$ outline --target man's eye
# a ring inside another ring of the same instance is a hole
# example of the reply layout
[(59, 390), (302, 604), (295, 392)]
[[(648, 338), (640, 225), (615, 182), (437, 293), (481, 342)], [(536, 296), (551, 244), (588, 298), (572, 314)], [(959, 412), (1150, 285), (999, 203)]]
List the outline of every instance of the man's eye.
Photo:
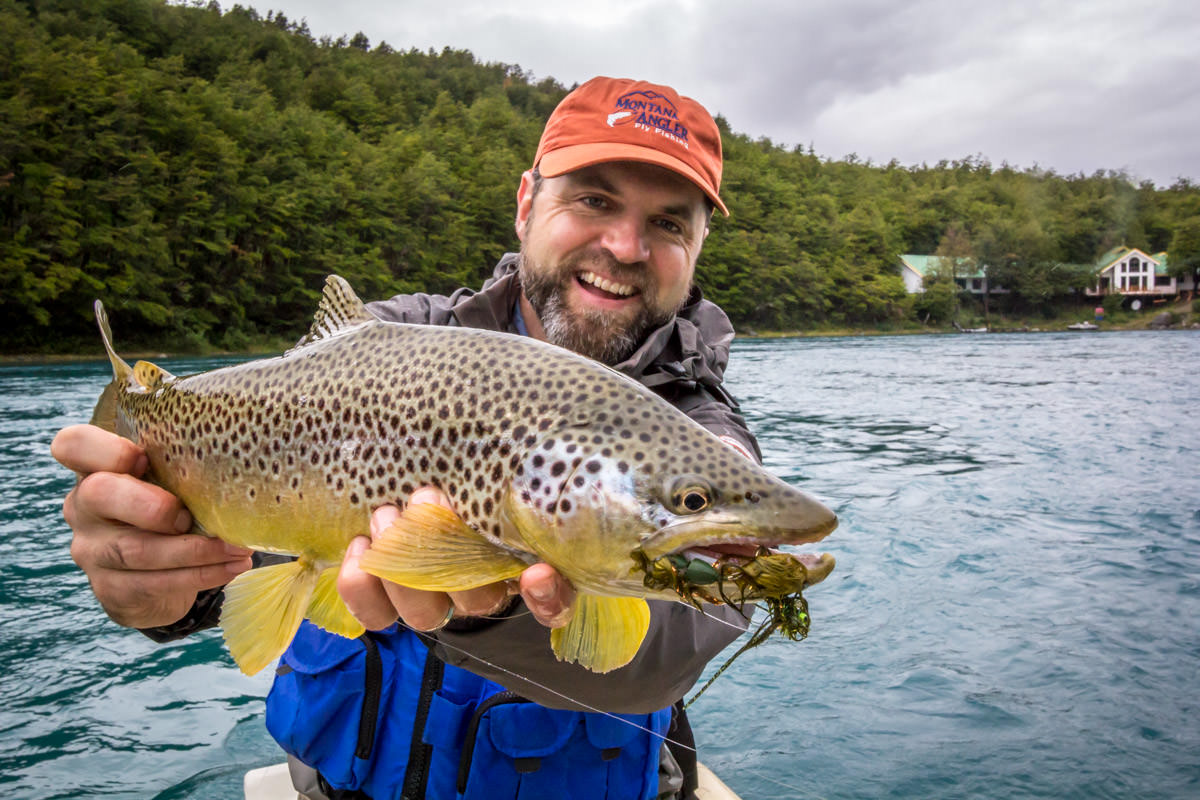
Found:
[(587, 196), (581, 199), (583, 203), (590, 208), (599, 209), (606, 207), (606, 202), (603, 198), (596, 196)]
[(678, 224), (670, 220), (662, 219), (664, 220), (658, 220), (656, 224), (668, 232), (677, 234), (682, 232), (682, 227)]

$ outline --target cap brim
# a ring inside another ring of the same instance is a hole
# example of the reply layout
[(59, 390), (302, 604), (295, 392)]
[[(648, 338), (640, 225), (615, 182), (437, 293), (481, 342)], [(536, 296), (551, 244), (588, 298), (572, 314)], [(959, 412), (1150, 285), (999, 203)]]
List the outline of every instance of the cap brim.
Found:
[(688, 179), (704, 192), (725, 217), (729, 217), (729, 211), (712, 186), (695, 170), (685, 163), (654, 149), (634, 145), (617, 143), (595, 143), (562, 147), (544, 154), (537, 165), (541, 176), (554, 177), (597, 164), (616, 161), (632, 161), (657, 165), (675, 172)]

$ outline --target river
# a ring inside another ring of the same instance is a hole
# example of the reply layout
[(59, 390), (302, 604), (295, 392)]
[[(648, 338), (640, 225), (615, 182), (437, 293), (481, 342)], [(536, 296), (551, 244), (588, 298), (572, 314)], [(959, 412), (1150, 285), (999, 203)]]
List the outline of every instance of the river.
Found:
[[(1200, 796), (1200, 335), (1192, 331), (739, 340), (728, 378), (760, 439), (769, 469), (824, 499), (838, 512), (842, 525), (822, 546), (839, 559), (834, 575), (809, 592), (812, 634), (801, 644), (776, 639), (742, 657), (691, 709), (703, 760), (745, 798), (1187, 798)], [(60, 501), (74, 479), (47, 456), (54, 430), (87, 417), (109, 369), (99, 362), (0, 366), (0, 733), (0, 793), (16, 798), (199, 798), (239, 796), (242, 772), (280, 759), (261, 722), (270, 672), (249, 679), (236, 671), (214, 632), (160, 647), (107, 621), (70, 558)], [(211, 368), (218, 360), (163, 361), (177, 374)]]

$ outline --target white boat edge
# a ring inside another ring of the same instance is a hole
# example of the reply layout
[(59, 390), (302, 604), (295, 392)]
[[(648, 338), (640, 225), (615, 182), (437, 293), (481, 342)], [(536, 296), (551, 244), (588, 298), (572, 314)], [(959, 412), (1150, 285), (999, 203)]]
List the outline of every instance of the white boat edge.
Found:
[[(293, 786), (287, 764), (281, 763), (248, 771), (244, 776), (243, 784), (245, 800), (297, 800), (299, 796)], [(739, 796), (735, 793), (706, 766), (700, 762), (698, 766), (699, 785), (696, 795), (699, 800), (741, 800)]]

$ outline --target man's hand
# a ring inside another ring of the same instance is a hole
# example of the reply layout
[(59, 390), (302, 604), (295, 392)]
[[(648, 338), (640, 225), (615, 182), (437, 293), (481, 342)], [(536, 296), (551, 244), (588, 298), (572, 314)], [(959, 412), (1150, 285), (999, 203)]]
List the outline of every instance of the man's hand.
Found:
[(51, 453), (60, 463), (83, 476), (64, 502), (64, 516), (74, 533), (71, 548), (72, 558), (87, 575), (94, 593), (107, 614), (120, 625), (143, 628), (165, 625), (178, 621), (190, 610), (199, 591), (222, 586), (251, 566), (250, 551), (200, 534), (190, 534), (192, 519), (178, 498), (166, 491), (139, 479), (149, 464), (142, 449), (128, 440), (91, 425), (75, 425), (58, 432), (51, 446)]
[[(418, 590), (387, 582), (366, 573), (359, 568), (359, 558), (370, 547), (371, 539), (359, 537), (352, 541), (342, 565), (338, 583), (339, 592), (351, 611), (367, 629), (379, 630), (400, 619), (415, 630), (434, 630), (444, 623), (451, 608), (456, 616), (487, 616), (505, 608), (511, 595), (520, 593), (532, 614), (540, 623), (549, 627), (560, 627), (569, 621), (573, 610), (574, 590), (556, 570), (544, 563), (532, 565), (523, 572), (518, 581), (494, 584), (463, 592), (443, 593)], [(388, 505), (375, 510), (371, 520), (371, 538), (377, 538), (400, 514), (399, 508)], [(441, 492), (432, 488), (423, 488), (413, 493), (409, 502), (413, 504), (433, 502), (453, 510), (448, 498)]]

